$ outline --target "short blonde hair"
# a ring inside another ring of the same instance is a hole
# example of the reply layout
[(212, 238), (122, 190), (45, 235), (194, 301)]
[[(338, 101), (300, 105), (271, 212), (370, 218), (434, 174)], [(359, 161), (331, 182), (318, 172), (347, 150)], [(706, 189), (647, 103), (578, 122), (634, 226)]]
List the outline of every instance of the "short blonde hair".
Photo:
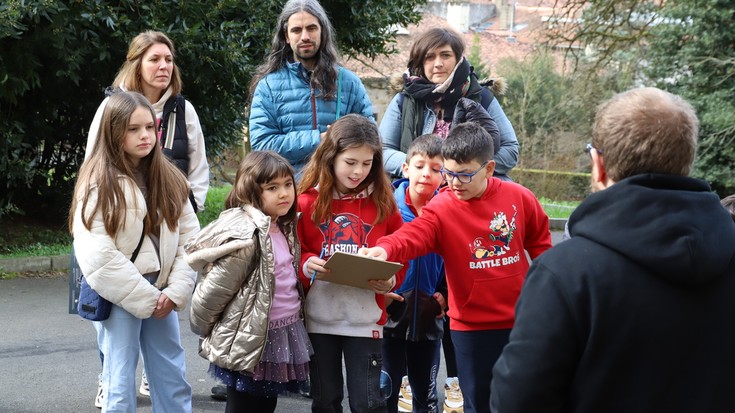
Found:
[(599, 106), (596, 116), (592, 133), (592, 145), (601, 152), (606, 172), (611, 179), (616, 182), (630, 176), (645, 173), (656, 173), (686, 176), (690, 174), (692, 169), (697, 145), (699, 124), (695, 111), (691, 105), (678, 96), (656, 88), (649, 87), (633, 89), (616, 95)]

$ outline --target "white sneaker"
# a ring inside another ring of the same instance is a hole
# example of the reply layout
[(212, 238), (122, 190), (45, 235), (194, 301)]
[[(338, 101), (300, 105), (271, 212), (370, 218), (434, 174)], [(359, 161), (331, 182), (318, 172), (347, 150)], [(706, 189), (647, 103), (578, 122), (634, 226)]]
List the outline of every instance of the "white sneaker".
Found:
[(445, 385), (445, 397), (443, 409), (444, 413), (464, 413), (463, 404), (463, 398), (458, 379), (459, 378), (453, 377), (451, 378), (447, 378)]
[(98, 380), (98, 385), (97, 392), (94, 403), (95, 407), (101, 409), (103, 404), (103, 390), (101, 376), (100, 376)]
[(399, 392), (398, 403), (398, 411), (403, 413), (407, 413), (412, 412), (412, 393), (408, 378), (407, 376), (403, 376)]
[(141, 384), (139, 388), (139, 393), (143, 396), (151, 397), (150, 396), (150, 392), (149, 385), (145, 371), (142, 373)]

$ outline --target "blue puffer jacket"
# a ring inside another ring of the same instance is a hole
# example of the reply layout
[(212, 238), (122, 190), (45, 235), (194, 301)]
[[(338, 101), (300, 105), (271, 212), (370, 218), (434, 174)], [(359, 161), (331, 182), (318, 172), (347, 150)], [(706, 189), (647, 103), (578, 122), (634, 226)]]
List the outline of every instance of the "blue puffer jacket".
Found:
[[(318, 96), (320, 92), (311, 89), (308, 79), (310, 75), (300, 62), (287, 64), (277, 71), (267, 75), (257, 84), (253, 98), (249, 122), (251, 147), (256, 150), (271, 150), (283, 155), (299, 173), (320, 142), (320, 134), (337, 119), (337, 99), (326, 101)], [(355, 113), (374, 119), (371, 102), (361, 81), (356, 75), (343, 67), (339, 67), (341, 74), (339, 115)]]

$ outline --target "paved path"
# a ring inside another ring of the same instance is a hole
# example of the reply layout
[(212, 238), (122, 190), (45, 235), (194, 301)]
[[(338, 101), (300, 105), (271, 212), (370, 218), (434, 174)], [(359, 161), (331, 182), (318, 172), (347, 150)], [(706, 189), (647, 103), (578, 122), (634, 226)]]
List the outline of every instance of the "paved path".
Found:
[[(67, 312), (68, 283), (66, 278), (19, 278), (10, 280), (0, 280), (0, 380), (0, 412), (7, 413), (54, 412), (62, 413), (99, 412), (93, 405), (99, 370), (99, 363), (94, 330), (89, 322)], [(208, 363), (196, 353), (198, 340), (189, 328), (188, 312), (181, 312), (180, 317), (182, 341), (187, 355), (187, 377), (193, 388), (193, 412), (223, 412), (225, 404), (210, 399), (210, 390), (214, 383), (207, 371)], [(279, 398), (277, 413), (309, 412), (310, 400), (299, 396)], [(138, 412), (151, 412), (150, 399), (138, 396)]]
[[(60, 413), (99, 412), (93, 406), (99, 370), (99, 362), (94, 332), (91, 323), (67, 312), (68, 282), (66, 277), (51, 278), (20, 278), (0, 281), (0, 412), (7, 413), (55, 412)], [(181, 334), (187, 357), (187, 377), (193, 388), (194, 402), (194, 412), (224, 412), (224, 403), (210, 399), (210, 390), (214, 383), (207, 372), (208, 362), (197, 355), (198, 338), (189, 330), (188, 310), (180, 313)], [(310, 400), (299, 396), (279, 398), (277, 413), (309, 412)], [(150, 399), (138, 396), (138, 412), (146, 413), (151, 412)], [(445, 373), (442, 361), (439, 376), (439, 383), (444, 383)], [(554, 232), (554, 243), (559, 241), (561, 233)], [(345, 411), (349, 411), (346, 400), (344, 404)]]

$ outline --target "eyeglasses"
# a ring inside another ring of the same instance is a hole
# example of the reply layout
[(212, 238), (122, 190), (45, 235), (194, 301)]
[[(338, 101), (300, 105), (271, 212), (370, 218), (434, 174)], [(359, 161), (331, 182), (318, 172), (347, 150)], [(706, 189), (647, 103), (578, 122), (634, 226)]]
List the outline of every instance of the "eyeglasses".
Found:
[(440, 171), (443, 177), (449, 185), (455, 178), (459, 180), (460, 183), (467, 184), (472, 182), (472, 178), (478, 173), (485, 168), (489, 161), (484, 162), (480, 168), (476, 171), (472, 173), (458, 173), (452, 172), (443, 168)]
[(587, 143), (586, 148), (586, 152), (591, 155), (591, 151), (594, 150), (599, 154), (602, 155), (603, 153), (603, 151), (594, 147), (593, 147), (591, 143)]

